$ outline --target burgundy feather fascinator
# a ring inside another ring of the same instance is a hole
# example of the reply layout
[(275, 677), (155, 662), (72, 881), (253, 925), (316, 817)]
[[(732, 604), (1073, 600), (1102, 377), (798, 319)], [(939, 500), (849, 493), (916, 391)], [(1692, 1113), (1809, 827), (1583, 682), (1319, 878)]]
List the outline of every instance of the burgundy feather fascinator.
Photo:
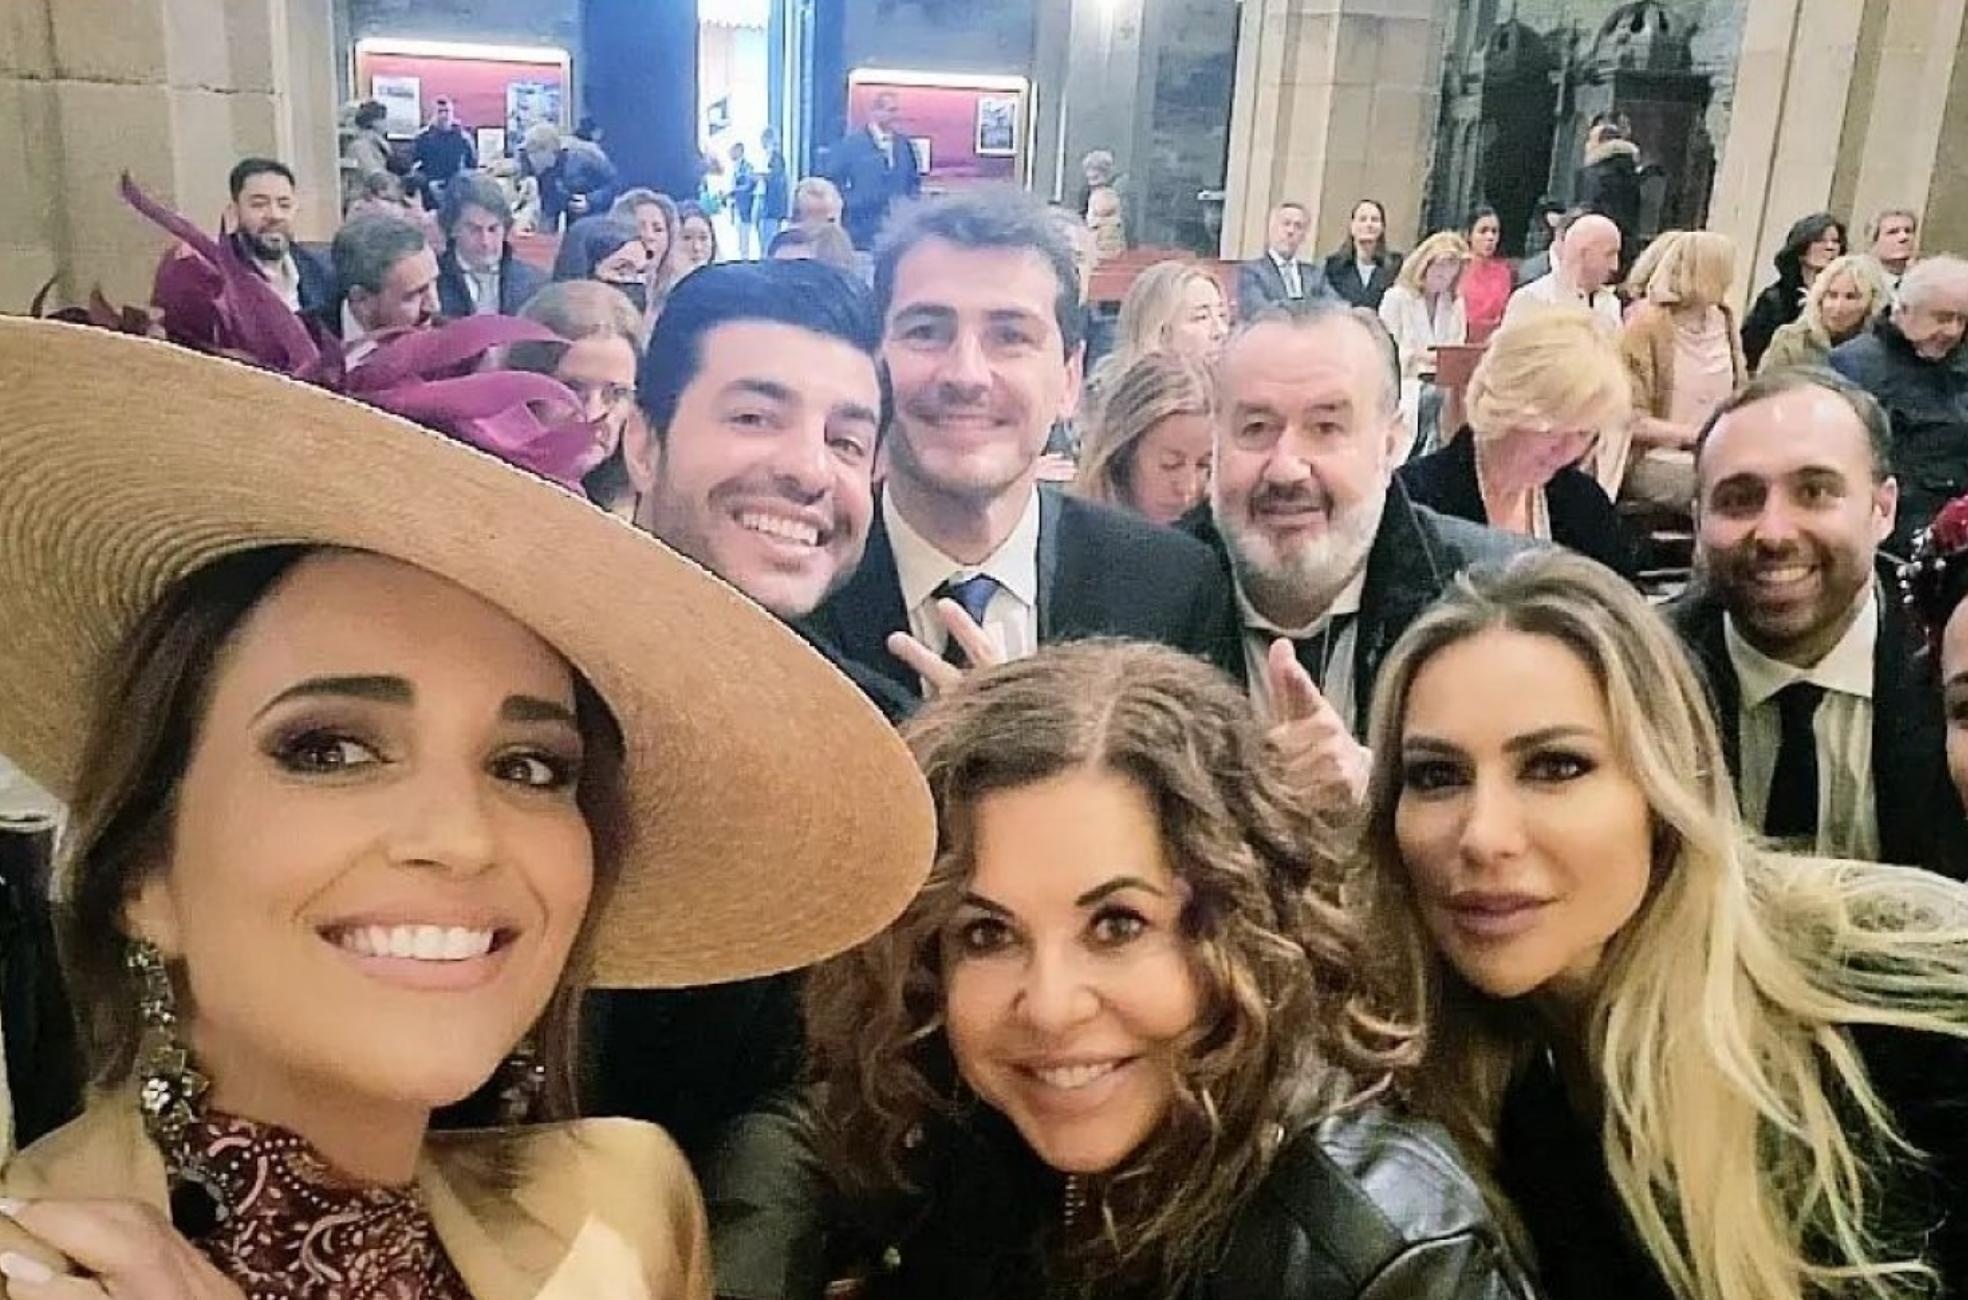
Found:
[[(159, 266), (152, 300), (166, 337), (181, 345), (269, 369), (370, 404), (454, 438), (574, 491), (608, 452), (573, 394), (556, 380), (541, 374), (478, 369), (491, 350), (520, 341), (559, 342), (558, 335), (536, 323), (505, 316), (477, 316), (427, 329), (404, 330), (385, 337), (362, 366), (348, 368), (340, 340), (294, 313), (228, 238), (215, 238), (142, 191), (126, 173), (119, 186), (126, 202), (181, 241)], [(131, 308), (118, 314), (98, 292), (86, 321), (132, 332), (152, 332), (151, 316)], [(131, 330), (133, 311), (145, 328)]]

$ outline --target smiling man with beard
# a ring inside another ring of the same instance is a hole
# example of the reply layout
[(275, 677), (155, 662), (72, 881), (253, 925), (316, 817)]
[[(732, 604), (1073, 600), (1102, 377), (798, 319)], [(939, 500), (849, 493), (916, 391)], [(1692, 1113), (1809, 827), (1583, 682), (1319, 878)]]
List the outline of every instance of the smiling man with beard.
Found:
[(817, 620), (850, 656), (899, 681), (921, 680), (894, 651), (910, 635), (927, 654), (953, 657), (945, 600), (961, 605), (1005, 658), (1023, 658), (1044, 643), (1096, 635), (1157, 641), (1222, 663), (1229, 620), (1227, 585), (1206, 550), (1169, 529), (1038, 486), (1039, 463), (1054, 424), (1075, 414), (1083, 375), (1082, 311), (1073, 253), (1042, 202), (1009, 186), (984, 187), (902, 208), (884, 234), (875, 257), (875, 290), (884, 321), (884, 355), (895, 390), (895, 423), (886, 452), (887, 473), (862, 568), (823, 609)]
[(227, 215), (236, 246), (281, 296), (291, 311), (306, 312), (318, 311), (333, 301), (336, 294), (335, 276), (326, 260), (294, 243), (294, 223), (297, 207), (296, 181), (292, 170), (276, 159), (246, 158), (234, 166), (229, 177), (231, 200)]
[[(892, 721), (914, 704), (907, 691), (844, 659), (810, 627), (808, 616), (859, 564), (873, 513), (873, 473), (888, 405), (877, 314), (867, 291), (854, 277), (814, 261), (709, 265), (679, 283), (659, 319), (637, 372), (635, 409), (621, 440), (637, 524), (789, 623), (846, 673)], [(596, 991), (587, 998), (583, 1035), (589, 1059), (585, 1113), (639, 1118), (661, 1124), (695, 1162), (703, 1159), (726, 1122), (793, 1081), (800, 1062), (799, 971), (728, 984), (686, 989)], [(717, 655), (721, 648), (688, 640), (678, 637), (677, 654)]]
[(625, 435), (636, 524), (709, 569), (815, 641), (893, 719), (908, 711), (909, 697), (901, 686), (847, 663), (810, 622), (815, 609), (854, 574), (869, 538), (876, 455), (888, 416), (888, 386), (879, 353), (881, 324), (867, 292), (853, 277), (820, 263), (776, 263), (708, 266), (673, 290), (644, 353), (637, 379), (638, 428)]
[(1289, 751), (1302, 779), (1335, 800), (1361, 796), (1367, 753), (1354, 739), (1363, 729), (1375, 674), (1392, 643), (1463, 567), (1523, 549), (1523, 540), (1416, 505), (1393, 477), (1396, 449), (1405, 442), (1393, 345), (1377, 318), (1333, 300), (1312, 300), (1260, 312), (1233, 338), (1220, 361), (1211, 499), (1179, 525), (1215, 548), (1233, 577), (1240, 633), (1231, 666), (1273, 727), (1272, 742)]
[(1964, 826), (1947, 780), (1942, 699), (1911, 619), (1880, 569), (1878, 547), (1894, 528), (1900, 490), (1890, 470), (1891, 432), (1885, 412), (1865, 391), (1829, 372), (1807, 368), (1782, 371), (1757, 379), (1720, 407), (1703, 432), (1697, 451), (1698, 586), (1672, 609), (1673, 620), (1707, 673), (1745, 820), (1772, 837), (1826, 856), (1915, 864), (1961, 876)]

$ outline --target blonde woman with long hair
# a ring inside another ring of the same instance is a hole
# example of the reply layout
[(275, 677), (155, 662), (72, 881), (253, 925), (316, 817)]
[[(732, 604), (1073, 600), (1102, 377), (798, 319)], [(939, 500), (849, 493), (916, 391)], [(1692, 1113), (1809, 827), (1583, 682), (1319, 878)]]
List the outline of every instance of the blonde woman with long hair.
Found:
[(1400, 407), (1412, 451), (1418, 455), (1434, 449), (1441, 399), (1434, 385), (1439, 347), (1466, 343), (1468, 334), (1467, 315), (1459, 284), (1471, 256), (1467, 240), (1455, 231), (1441, 231), (1422, 241), (1404, 260), (1393, 285), (1381, 300), (1377, 312), (1396, 344), (1402, 375)]
[(1633, 544), (1606, 491), (1579, 465), (1602, 436), (1619, 433), (1630, 416), (1629, 380), (1616, 348), (1594, 314), (1581, 307), (1553, 307), (1521, 317), (1493, 337), (1466, 390), (1469, 424), (1441, 450), (1404, 466), (1398, 474), (1412, 499), (1441, 513), (1566, 546), (1631, 577), (1638, 569)]
[(1123, 300), (1118, 315), (1114, 347), (1108, 358), (1116, 372), (1148, 352), (1167, 350), (1213, 362), (1229, 333), (1229, 315), (1222, 291), (1211, 274), (1196, 263), (1169, 260), (1150, 266), (1135, 278)]
[(1891, 306), (1891, 292), (1883, 266), (1867, 254), (1852, 254), (1835, 259), (1811, 282), (1800, 318), (1778, 328), (1756, 371), (1760, 375), (1788, 367), (1823, 366), (1834, 348), (1862, 334)]
[(1412, 1095), (1417, 1108), (1449, 1126), (1532, 1247), (1545, 1296), (1763, 1300), (1959, 1295), (1968, 1279), (1968, 1132), (1959, 1095), (1968, 1070), (1968, 888), (1911, 868), (1788, 857), (1762, 846), (1742, 823), (1707, 696), (1676, 636), (1635, 591), (1600, 567), (1556, 551), (1464, 575), (1399, 641), (1382, 671), (1373, 717), (1365, 919), (1410, 987), (1399, 1013), (1423, 1025), (1424, 1053)]
[(1684, 512), (1691, 509), (1694, 491), (1693, 448), (1700, 429), (1714, 409), (1748, 377), (1737, 320), (1728, 300), (1735, 273), (1735, 246), (1727, 236), (1708, 230), (1663, 233), (1637, 263), (1627, 289), (1639, 299), (1626, 319), (1619, 344), (1633, 381), (1634, 418), (1629, 426), (1630, 440), (1610, 440), (1601, 447), (1600, 478), (1614, 495), (1644, 501)]
[(1212, 455), (1213, 378), (1207, 366), (1197, 359), (1170, 352), (1150, 352), (1121, 373), (1082, 442), (1074, 491), (1087, 499), (1131, 510), (1157, 523), (1171, 525), (1205, 500)]
[(1168, 351), (1214, 363), (1230, 333), (1229, 313), (1222, 290), (1212, 275), (1198, 264), (1174, 259), (1153, 264), (1136, 276), (1123, 299), (1118, 315), (1112, 349), (1091, 369), (1083, 402), (1083, 422), (1089, 427), (1099, 424), (1101, 407), (1122, 373), (1149, 352)]

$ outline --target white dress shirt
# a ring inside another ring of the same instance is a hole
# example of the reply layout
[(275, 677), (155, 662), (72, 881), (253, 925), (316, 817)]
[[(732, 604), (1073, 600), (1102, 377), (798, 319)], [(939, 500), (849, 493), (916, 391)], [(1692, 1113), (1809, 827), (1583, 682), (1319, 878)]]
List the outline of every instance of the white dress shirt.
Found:
[(1817, 755), (1819, 820), (1816, 851), (1827, 856), (1877, 861), (1880, 845), (1872, 766), (1874, 660), (1879, 624), (1878, 591), (1869, 587), (1856, 617), (1841, 640), (1815, 665), (1804, 669), (1769, 658), (1744, 640), (1732, 618), (1725, 616), (1725, 644), (1740, 687), (1740, 802), (1745, 819), (1754, 830), (1764, 825), (1780, 743), (1778, 692), (1797, 681), (1808, 681), (1826, 690), (1813, 721)]
[(1275, 252), (1270, 253), (1271, 259), (1278, 270), (1288, 299), (1295, 301), (1303, 299), (1305, 295), (1299, 263), (1295, 257), (1285, 257)]
[(994, 578), (1000, 586), (986, 607), (982, 625), (1007, 660), (1028, 657), (1038, 649), (1038, 551), (1040, 524), (1040, 497), (1035, 486), (1017, 524), (998, 548), (979, 565), (966, 565), (948, 556), (921, 535), (883, 493), (882, 510), (912, 635), (931, 650), (942, 653), (949, 635), (933, 604), (939, 591), (948, 583), (960, 582), (981, 574)]
[(1580, 306), (1590, 308), (1608, 328), (1615, 332), (1621, 328), (1622, 320), (1618, 299), (1610, 289), (1602, 288), (1589, 295), (1582, 293), (1561, 278), (1559, 272), (1555, 271), (1515, 291), (1508, 301), (1503, 323), (1506, 327), (1530, 312), (1549, 306)]
[(1244, 632), (1244, 654), (1248, 694), (1259, 717), (1269, 723), (1274, 716), (1268, 672), (1271, 643), (1282, 637), (1297, 642), (1318, 635), (1337, 617), (1345, 617), (1345, 624), (1333, 636), (1323, 655), (1326, 672), (1314, 683), (1349, 728), (1354, 727), (1356, 698), (1355, 670), (1358, 618), (1367, 570), (1364, 563), (1322, 616), (1301, 628), (1281, 628), (1256, 610), (1238, 583), (1235, 595)]
[(284, 254), (278, 262), (271, 264), (255, 259), (254, 264), (268, 283), (277, 292), (288, 309), (297, 312), (301, 311), (300, 290), (300, 277), (298, 265), (290, 252)]
[(367, 360), (380, 346), (356, 319), (345, 300), (341, 307), (342, 337), (345, 365), (351, 370)]
[(473, 305), (473, 315), (492, 315), (500, 313), (501, 286), (501, 268), (497, 263), (490, 269), (482, 270), (464, 266), (461, 261), (460, 265)]

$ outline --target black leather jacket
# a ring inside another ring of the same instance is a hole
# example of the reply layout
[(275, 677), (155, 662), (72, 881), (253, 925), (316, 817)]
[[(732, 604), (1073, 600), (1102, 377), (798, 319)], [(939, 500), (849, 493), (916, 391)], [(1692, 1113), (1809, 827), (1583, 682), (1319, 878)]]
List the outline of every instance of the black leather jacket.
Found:
[[(847, 1212), (833, 1205), (801, 1111), (790, 1105), (749, 1117), (702, 1172), (709, 1207), (717, 1295), (735, 1300), (818, 1300), (828, 1280), (857, 1262), (874, 1264), (865, 1295), (871, 1300), (1079, 1300), (1085, 1293), (1047, 1281), (1046, 1256), (1062, 1215), (1062, 1180), (1039, 1164), (996, 1115), (944, 1143), (924, 1200), (871, 1214)], [(1532, 1292), (1508, 1254), (1478, 1190), (1442, 1130), (1375, 1106), (1309, 1127), (1286, 1145), (1214, 1258), (1202, 1264), (1179, 1293), (1180, 1300), (1525, 1300)], [(1097, 1300), (1146, 1300), (1145, 1293), (1095, 1287)]]
[(1474, 1183), (1457, 1158), (1448, 1136), (1436, 1127), (1375, 1109), (1328, 1120), (1290, 1143), (1239, 1218), (1221, 1258), (1186, 1293), (1187, 1300), (1516, 1300), (1531, 1293), (1511, 1259)]

